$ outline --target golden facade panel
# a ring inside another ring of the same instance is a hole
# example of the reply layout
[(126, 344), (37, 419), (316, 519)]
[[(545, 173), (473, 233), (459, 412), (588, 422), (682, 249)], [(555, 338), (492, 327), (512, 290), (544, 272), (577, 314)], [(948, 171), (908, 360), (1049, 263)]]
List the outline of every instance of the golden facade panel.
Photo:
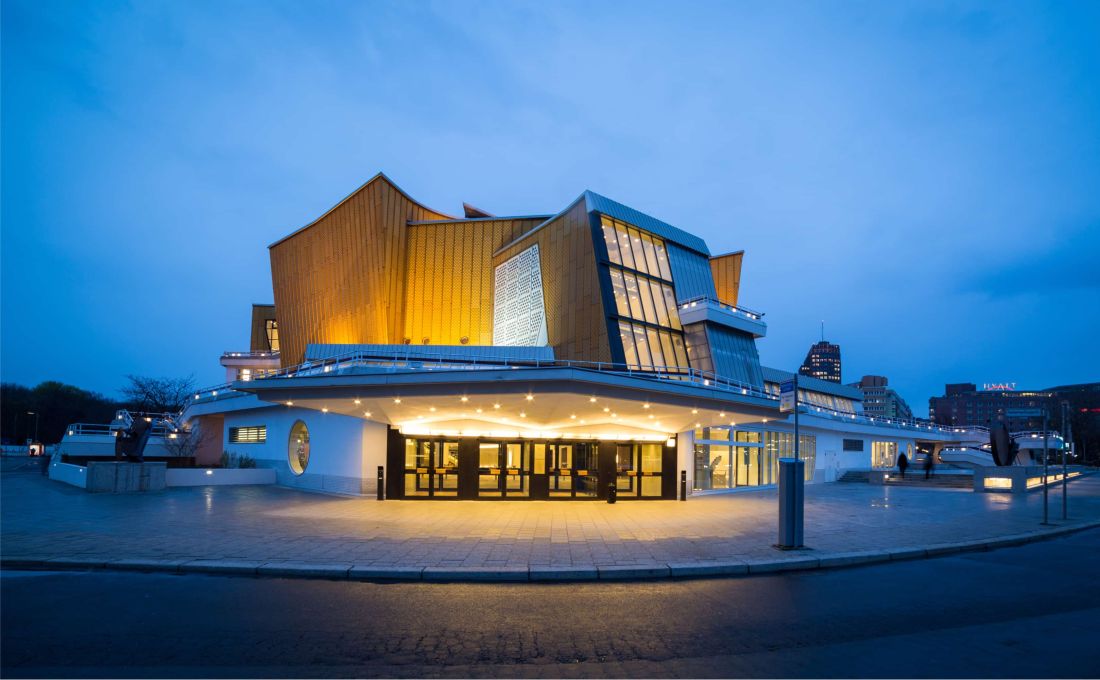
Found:
[(737, 306), (743, 256), (743, 250), (727, 254), (713, 257), (709, 261), (714, 283), (719, 300), (733, 306)]
[(610, 362), (611, 358), (607, 329), (607, 314), (604, 308), (598, 276), (592, 232), (585, 203), (582, 199), (549, 222), (512, 243), (493, 257), (492, 263), (494, 267), (537, 243), (539, 247), (548, 342), (554, 349), (556, 358)]

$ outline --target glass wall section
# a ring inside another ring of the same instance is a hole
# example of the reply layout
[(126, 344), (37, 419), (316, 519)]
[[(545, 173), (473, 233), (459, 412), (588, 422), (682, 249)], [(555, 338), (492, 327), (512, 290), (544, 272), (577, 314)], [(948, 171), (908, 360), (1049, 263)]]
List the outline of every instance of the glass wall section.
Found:
[(714, 372), (714, 365), (706, 335), (705, 324), (700, 323), (690, 325), (685, 328), (685, 336), (686, 348), (690, 365), (694, 368), (704, 371)]
[(626, 364), (641, 370), (662, 370), (667, 367), (687, 367), (689, 360), (676, 303), (676, 294), (672, 282), (672, 270), (665, 242), (628, 224), (602, 215), (601, 227), (608, 254), (611, 288)]
[(745, 486), (760, 485), (760, 460), (761, 452), (760, 441), (761, 437), (759, 432), (736, 431), (734, 440), (740, 445), (735, 447), (735, 481), (737, 486)]
[(704, 255), (669, 242), (667, 246), (670, 270), (674, 281), (678, 302), (700, 297), (717, 298), (717, 295), (708, 258)]
[(872, 441), (872, 467), (880, 469), (886, 469), (893, 468), (896, 463), (898, 450), (898, 446), (896, 442), (879, 441)]
[(764, 383), (757, 348), (751, 335), (732, 329), (713, 325), (706, 329), (708, 344), (715, 373), (723, 377), (761, 388)]

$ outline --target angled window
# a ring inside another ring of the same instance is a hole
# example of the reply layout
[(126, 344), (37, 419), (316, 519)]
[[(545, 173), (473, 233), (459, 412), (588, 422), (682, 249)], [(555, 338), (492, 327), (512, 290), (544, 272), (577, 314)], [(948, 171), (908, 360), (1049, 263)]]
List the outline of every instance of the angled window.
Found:
[(662, 239), (615, 219), (601, 215), (601, 233), (608, 255), (607, 267), (611, 283), (611, 294), (615, 301), (614, 315), (618, 324), (626, 365), (643, 370), (675, 370), (689, 366), (682, 325), (679, 316), (666, 245)]

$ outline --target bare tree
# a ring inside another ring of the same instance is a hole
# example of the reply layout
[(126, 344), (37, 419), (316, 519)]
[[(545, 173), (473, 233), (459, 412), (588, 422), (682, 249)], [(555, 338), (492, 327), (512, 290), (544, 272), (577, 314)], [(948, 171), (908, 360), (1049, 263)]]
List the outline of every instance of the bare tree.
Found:
[(203, 432), (198, 422), (189, 422), (175, 432), (166, 432), (164, 440), (164, 447), (172, 457), (194, 457), (198, 451), (208, 439), (208, 434)]
[(137, 410), (155, 413), (175, 413), (181, 410), (194, 390), (194, 376), (182, 378), (158, 378), (128, 375), (129, 384), (120, 390)]

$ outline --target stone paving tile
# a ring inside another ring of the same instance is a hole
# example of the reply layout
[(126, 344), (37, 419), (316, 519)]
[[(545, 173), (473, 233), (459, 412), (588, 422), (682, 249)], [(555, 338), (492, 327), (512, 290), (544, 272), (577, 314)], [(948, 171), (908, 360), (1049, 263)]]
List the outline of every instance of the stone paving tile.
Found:
[[(770, 490), (692, 497), (688, 502), (660, 501), (609, 504), (597, 502), (445, 502), (388, 501), (320, 495), (277, 487), (208, 487), (172, 489), (150, 494), (88, 494), (22, 471), (2, 474), (0, 551), (5, 559), (83, 559), (105, 563), (123, 559), (151, 561), (301, 562), (381, 568), (385, 566), (512, 569), (535, 565), (548, 568), (683, 568), (692, 564), (747, 563), (844, 554), (850, 559), (868, 551), (889, 551), (894, 560), (924, 555), (924, 546), (943, 546), (1041, 531), (1042, 495), (977, 494), (965, 490), (840, 484), (806, 486), (805, 539), (810, 550), (784, 554), (771, 548), (777, 537), (776, 491)], [(1100, 520), (1100, 475), (1076, 479), (1069, 484), (1070, 521), (1055, 524), (1072, 526)], [(1060, 518), (1061, 491), (1055, 487), (1050, 494), (1051, 518)]]

